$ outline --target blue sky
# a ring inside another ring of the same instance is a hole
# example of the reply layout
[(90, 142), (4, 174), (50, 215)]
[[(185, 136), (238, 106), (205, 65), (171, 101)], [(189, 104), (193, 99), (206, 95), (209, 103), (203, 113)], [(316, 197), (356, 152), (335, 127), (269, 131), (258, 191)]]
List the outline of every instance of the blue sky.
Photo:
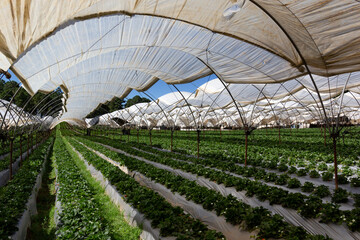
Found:
[[(152, 98), (156, 99), (163, 95), (164, 95), (171, 92), (177, 92), (177, 91), (174, 87), (167, 84), (164, 81), (160, 80), (152, 86), (146, 93), (150, 95)], [(218, 78), (214, 74), (203, 78), (201, 78), (191, 83), (181, 84), (177, 84), (176, 87), (181, 91), (187, 91), (192, 93), (193, 92), (200, 86), (205, 83), (213, 79)], [(137, 92), (138, 91), (134, 90), (127, 96), (127, 99), (134, 97), (135, 95), (139, 95), (142, 97), (146, 97), (148, 98), (145, 94)], [(16, 81), (20, 83), (20, 82), (13, 72), (9, 71), (13, 77), (10, 79)]]
[[(160, 80), (152, 86), (146, 93), (150, 95), (151, 97), (155, 99), (159, 98), (159, 97), (171, 92), (177, 92), (177, 91), (173, 86), (166, 84), (164, 81)], [(217, 78), (216, 75), (209, 75), (211, 76), (204, 77), (190, 83), (182, 84), (177, 84), (176, 87), (181, 91), (185, 91), (193, 93), (198, 87), (207, 82), (213, 79)], [(143, 97), (148, 97), (144, 94), (140, 93), (135, 90), (133, 90), (128, 96), (127, 98), (131, 98), (136, 95), (139, 95)]]

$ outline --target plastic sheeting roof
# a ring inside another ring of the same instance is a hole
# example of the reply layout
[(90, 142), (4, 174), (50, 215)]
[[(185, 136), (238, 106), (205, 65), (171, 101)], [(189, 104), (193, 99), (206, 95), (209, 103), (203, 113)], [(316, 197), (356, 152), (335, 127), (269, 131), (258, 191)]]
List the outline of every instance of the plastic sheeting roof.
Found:
[[(254, 85), (246, 84), (231, 84), (226, 87), (239, 95), (234, 95), (235, 104), (229, 94), (221, 83), (219, 79), (214, 79), (198, 87), (194, 94), (187, 92), (176, 92), (167, 94), (149, 103), (140, 103), (124, 109), (100, 116), (98, 125), (116, 125), (111, 119), (119, 118), (138, 126), (146, 126), (150, 128), (163, 125), (171, 127), (175, 125), (184, 127), (209, 126), (241, 126), (246, 125), (256, 127), (260, 125), (271, 124), (271, 125), (315, 122), (322, 121), (322, 110), (319, 105), (320, 101), (315, 91), (310, 88), (306, 88), (296, 79), (284, 83), (274, 84), (258, 84)], [(337, 88), (337, 81), (333, 81), (333, 88), (330, 87), (330, 93), (324, 91), (321, 96), (327, 112), (329, 116), (335, 116), (339, 113), (355, 120), (359, 119), (358, 113), (360, 106), (360, 95), (356, 91), (360, 88), (350, 84), (343, 86), (341, 90)], [(351, 83), (351, 75), (347, 74), (348, 83)], [(290, 91), (285, 90), (288, 87), (292, 87)], [(246, 92), (246, 96), (242, 96), (242, 92)], [(338, 76), (337, 78), (342, 78), (345, 76)], [(271, 93), (266, 92), (271, 90)]]
[[(353, 0), (302, 1), (278, 0), (180, 0), (175, 2), (168, 0), (129, 0), (125, 1), (109, 0), (50, 1), (44, 0), (22, 0), (18, 1), (4, 0), (0, 7), (0, 68), (6, 70), (10, 67), (20, 79), (27, 91), (33, 94), (38, 91), (49, 92), (60, 86), (66, 94), (65, 107), (61, 119), (75, 122), (81, 120), (101, 103), (111, 100), (115, 96), (124, 97), (133, 89), (141, 91), (148, 90), (159, 78), (170, 84), (185, 83), (214, 73), (226, 83), (253, 84), (247, 86), (231, 84), (229, 88), (238, 102), (246, 105), (259, 101), (281, 98), (288, 94), (289, 100), (308, 98), (308, 104), (314, 98), (310, 92), (315, 88), (306, 75), (305, 62), (312, 74), (318, 75), (315, 80), (325, 100), (330, 99), (335, 93), (339, 93), (346, 83), (347, 88), (358, 86), (354, 75), (349, 82), (345, 73), (360, 71), (360, 2)], [(220, 94), (217, 106), (230, 106), (226, 95)], [(200, 102), (209, 107), (212, 101)], [(267, 84), (265, 87), (257, 84)], [(195, 98), (190, 101), (200, 101)]]

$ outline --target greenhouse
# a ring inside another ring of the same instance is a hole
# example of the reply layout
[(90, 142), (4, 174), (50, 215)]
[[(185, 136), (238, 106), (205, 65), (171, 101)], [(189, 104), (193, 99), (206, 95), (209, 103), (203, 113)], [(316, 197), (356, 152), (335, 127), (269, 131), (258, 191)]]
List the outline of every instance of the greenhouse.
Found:
[(0, 239), (120, 239), (124, 240), (191, 239), (207, 240), (284, 239), (293, 240), (360, 239), (360, 0), (207, 0), (122, 0), (79, 0), (75, 1), (19, 0), (2, 0), (0, 8)]

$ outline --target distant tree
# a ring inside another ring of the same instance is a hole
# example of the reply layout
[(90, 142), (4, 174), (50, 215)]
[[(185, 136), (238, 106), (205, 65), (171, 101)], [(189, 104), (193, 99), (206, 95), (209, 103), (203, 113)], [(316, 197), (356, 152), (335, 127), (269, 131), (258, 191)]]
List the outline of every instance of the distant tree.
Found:
[(109, 112), (112, 112), (117, 110), (122, 109), (125, 107), (125, 101), (122, 99), (116, 97), (110, 101), (107, 105), (109, 109)]
[[(17, 105), (19, 107), (25, 107), (25, 111), (30, 112), (34, 109), (34, 114), (38, 113), (40, 109), (42, 109), (41, 114), (51, 113), (55, 106), (58, 102), (53, 99), (57, 98), (60, 99), (62, 92), (60, 88), (56, 89), (54, 93), (47, 97), (47, 95), (43, 93), (39, 92), (34, 95), (30, 101), (31, 95), (22, 87), (15, 96), (13, 100), (13, 104)], [(10, 101), (18, 89), (20, 84), (15, 81), (8, 81), (0, 80), (0, 98), (5, 100)], [(47, 104), (51, 101), (53, 101), (53, 104)], [(43, 101), (46, 96), (47, 98)]]
[(124, 108), (124, 103), (126, 102), (122, 99), (115, 97), (109, 102), (105, 104), (102, 104), (97, 108), (86, 116), (86, 118), (92, 118), (98, 116), (115, 111)]
[(125, 105), (126, 109), (127, 108), (138, 103), (149, 102), (151, 101), (149, 99), (144, 97), (139, 97), (141, 96), (137, 95), (132, 98), (127, 100), (126, 104)]

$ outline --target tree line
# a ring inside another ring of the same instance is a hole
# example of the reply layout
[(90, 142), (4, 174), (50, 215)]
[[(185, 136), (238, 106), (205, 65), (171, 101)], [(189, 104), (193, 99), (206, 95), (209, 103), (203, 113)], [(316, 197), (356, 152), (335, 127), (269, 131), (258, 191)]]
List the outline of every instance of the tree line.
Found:
[[(24, 110), (29, 113), (38, 114), (42, 116), (45, 115), (53, 114), (53, 112), (61, 109), (61, 100), (63, 92), (59, 87), (51, 93), (43, 93), (39, 92), (32, 96), (26, 92), (25, 88), (20, 88), (20, 83), (11, 80), (7, 81), (0, 79), (0, 99), (10, 101), (14, 95), (13, 103), (22, 108), (25, 107)], [(127, 101), (123, 99), (115, 97), (110, 101), (104, 104), (102, 104), (96, 109), (93, 112), (89, 113), (87, 117), (90, 118), (111, 112), (121, 109), (126, 108), (138, 103), (147, 102), (151, 101), (147, 98), (141, 97), (137, 95), (132, 98), (128, 99)]]

